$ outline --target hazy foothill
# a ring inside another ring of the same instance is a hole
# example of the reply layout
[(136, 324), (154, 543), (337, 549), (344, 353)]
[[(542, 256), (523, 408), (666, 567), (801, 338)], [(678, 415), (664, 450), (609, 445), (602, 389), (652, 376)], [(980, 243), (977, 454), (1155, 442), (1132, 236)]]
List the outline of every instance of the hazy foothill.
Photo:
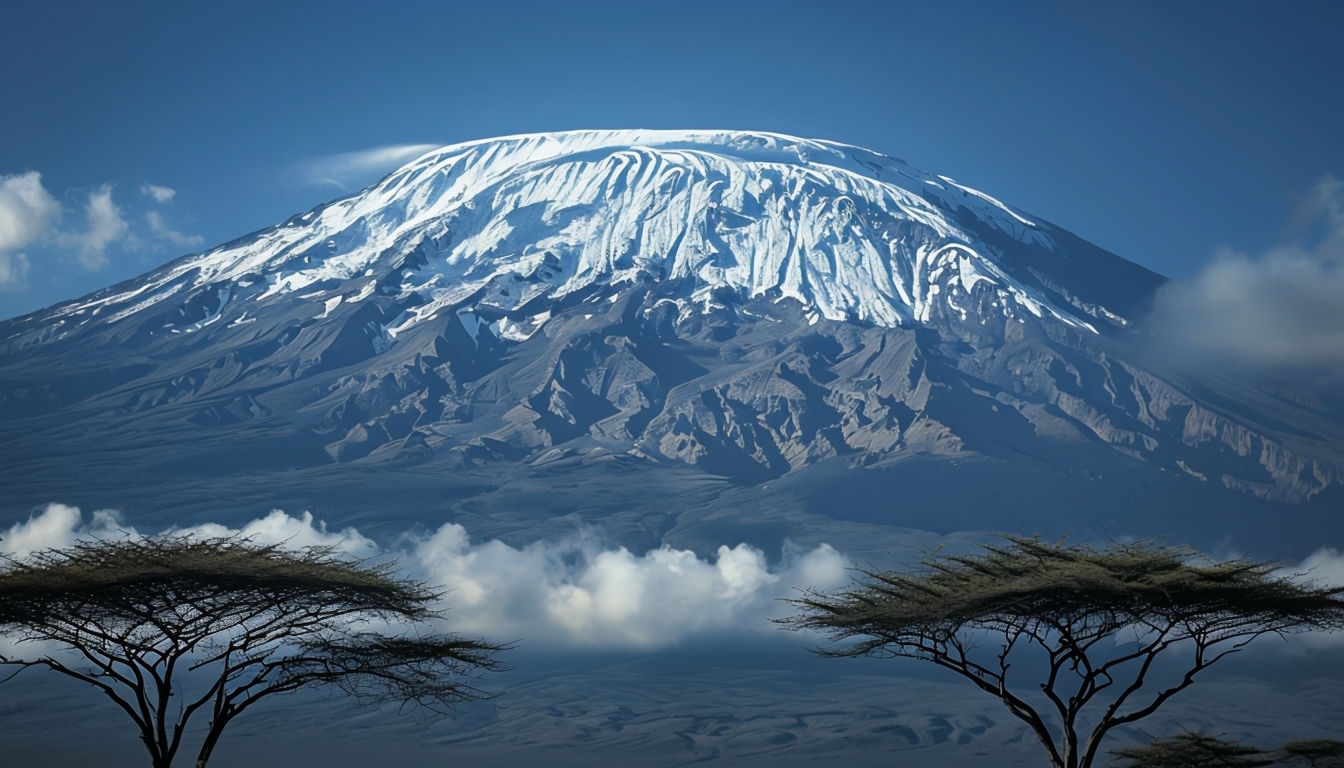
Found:
[[(1314, 688), (1291, 654), (1235, 654), (1272, 670), (1257, 679), (1204, 670), (1259, 635), (1335, 628), (1334, 549), (1344, 536), (1344, 424), (1337, 391), (1229, 375), (1200, 357), (1175, 355), (1151, 336), (1149, 312), (1169, 281), (1008, 202), (862, 147), (749, 131), (573, 131), (478, 140), (428, 151), (364, 190), (124, 282), (0, 324), (0, 507), (12, 551), (3, 608), (20, 638), (107, 643), (82, 673), (59, 657), (4, 652), (99, 685), (101, 674), (133, 680), (122, 711), (136, 721), (157, 761), (174, 753), (177, 717), (209, 710), (220, 728), (254, 694), (331, 683), (389, 683), (400, 698), (472, 698), (456, 673), (493, 663), (488, 652), (520, 639), (517, 671), (493, 676), (507, 705), (481, 701), (432, 726), (379, 719), (377, 728), (403, 735), (406, 751), (482, 761), (540, 762), (559, 746), (576, 760), (731, 760), (750, 766), (829, 761), (897, 751), (928, 763), (967, 756), (1039, 765), (1038, 739), (1056, 766), (1091, 766), (1110, 748), (1183, 731), (1214, 731), (1206, 687), (1284, 697), (1240, 741), (1289, 728), (1291, 740), (1327, 738), (1337, 688)], [(176, 547), (196, 557), (241, 556), (341, 577), (302, 583), (301, 596), (330, 594), (354, 600), (328, 615), (303, 602), (296, 634), (265, 590), (296, 587), (283, 579), (221, 584), (195, 572), (165, 581), (136, 569)], [(813, 661), (770, 617), (857, 643), (832, 655), (917, 655), (967, 679)], [(120, 664), (153, 678), (215, 645), (224, 673), (179, 709)], [(416, 622), (447, 606), (447, 627), (468, 639), (460, 657), (432, 631), (425, 645), (365, 637), (356, 616)], [(302, 537), (402, 556), (424, 587), (306, 548)], [(1312, 633), (1292, 650), (1320, 660), (1325, 682), (1338, 678), (1338, 650)], [(81, 568), (105, 557), (130, 579), (90, 589)], [(213, 539), (218, 554), (206, 556), (180, 531), (266, 532), (259, 538)], [(338, 752), (342, 737), (331, 723), (309, 723), (315, 748)], [(233, 636), (275, 641), (232, 668)], [(1317, 563), (1319, 572), (1291, 582), (1269, 563)], [(0, 690), (21, 697), (16, 716), (33, 717), (24, 674)], [(390, 604), (341, 580), (368, 580), (401, 596)], [(926, 576), (900, 569), (946, 542)], [(70, 589), (36, 590), (45, 574), (73, 574)], [(239, 750), (274, 744), (261, 721)], [(864, 569), (847, 592), (846, 564)]]

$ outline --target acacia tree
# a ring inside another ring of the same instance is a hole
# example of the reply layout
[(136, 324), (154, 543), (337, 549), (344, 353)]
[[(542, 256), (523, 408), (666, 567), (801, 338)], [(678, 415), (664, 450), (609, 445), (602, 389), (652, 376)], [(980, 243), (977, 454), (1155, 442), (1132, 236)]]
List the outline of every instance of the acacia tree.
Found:
[[(1344, 590), (1315, 586), (1276, 575), (1274, 565), (1249, 561), (1206, 562), (1189, 550), (1146, 543), (1120, 544), (1101, 550), (1010, 536), (973, 554), (931, 556), (920, 573), (864, 572), (850, 589), (834, 594), (810, 592), (793, 602), (802, 612), (781, 622), (790, 628), (821, 630), (834, 641), (855, 641), (845, 647), (817, 649), (823, 656), (909, 656), (951, 670), (1002, 702), (1013, 715), (1025, 722), (1045, 747), (1053, 767), (1086, 768), (1095, 760), (1104, 737), (1113, 729), (1145, 718), (1193, 683), (1200, 672), (1261, 636), (1315, 628), (1333, 630), (1344, 625)], [(1181, 663), (1181, 671), (1156, 685), (1149, 684), (1159, 658)], [(1039, 657), (1042, 679), (1031, 679), (1029, 659)]]
[(205, 767), (226, 726), (258, 702), (273, 695), (330, 683), (364, 701), (409, 700), (440, 712), (459, 702), (487, 695), (473, 684), (480, 672), (498, 667), (494, 654), (507, 647), (440, 633), (388, 634), (374, 628), (391, 625), (419, 628), (438, 615), (432, 607), (441, 595), (417, 582), (393, 577), (388, 567), (341, 559), (330, 547), (291, 549), (235, 537), (204, 539), (168, 538), (80, 542), (68, 548), (43, 551), (0, 566), (0, 632), (43, 648), (31, 657), (0, 656), (0, 663), (19, 668), (44, 667), (96, 687), (133, 720), (156, 768), (168, 768), (178, 754), (192, 718), (203, 711), (208, 717), (195, 765)]
[(1156, 740), (1148, 745), (1128, 747), (1111, 752), (1121, 759), (1120, 768), (1254, 768), (1273, 765), (1276, 761), (1261, 750), (1232, 741), (1192, 732), (1187, 732), (1175, 736)]
[(1325, 765), (1339, 765), (1344, 764), (1344, 742), (1328, 739), (1311, 739), (1288, 742), (1280, 746), (1278, 752), (1289, 758), (1300, 758), (1306, 760), (1312, 768)]

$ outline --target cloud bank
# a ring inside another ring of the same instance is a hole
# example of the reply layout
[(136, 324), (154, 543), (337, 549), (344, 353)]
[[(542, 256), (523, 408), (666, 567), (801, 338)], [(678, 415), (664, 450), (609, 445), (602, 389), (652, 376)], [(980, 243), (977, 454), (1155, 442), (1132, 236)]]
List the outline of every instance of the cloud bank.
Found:
[[(785, 542), (780, 560), (772, 564), (764, 552), (747, 545), (721, 546), (713, 556), (703, 558), (691, 551), (665, 547), (638, 554), (605, 545), (591, 534), (581, 533), (559, 542), (541, 541), (519, 548), (498, 541), (472, 542), (464, 527), (447, 523), (431, 534), (408, 534), (382, 546), (350, 528), (333, 532), (307, 512), (296, 516), (277, 510), (238, 529), (212, 523), (170, 532), (199, 537), (242, 535), (261, 543), (283, 543), (295, 547), (325, 545), (356, 558), (395, 559), (403, 575), (445, 588), (446, 629), (499, 640), (521, 639), (530, 647), (649, 649), (672, 646), (695, 635), (773, 633), (767, 619), (791, 612), (779, 599), (796, 596), (799, 589), (836, 587), (849, 581), (848, 561), (826, 544), (807, 551)], [(118, 523), (113, 512), (97, 511), (86, 521), (77, 508), (52, 503), (24, 522), (0, 533), (0, 553), (18, 557), (43, 548), (67, 546), (78, 539), (144, 535)]]
[(428, 152), (438, 148), (436, 144), (404, 144), (377, 147), (311, 159), (298, 164), (293, 171), (298, 183), (304, 186), (326, 186), (342, 191), (348, 191), (365, 185)]
[[(580, 532), (562, 541), (540, 541), (518, 548), (496, 540), (474, 543), (463, 526), (447, 523), (431, 533), (407, 533), (387, 542), (375, 542), (352, 527), (333, 531), (307, 511), (297, 515), (275, 510), (238, 528), (211, 523), (159, 532), (196, 537), (243, 536), (260, 543), (295, 547), (326, 546), (352, 558), (395, 562), (400, 575), (448, 590), (439, 607), (448, 612), (442, 629), (499, 641), (521, 640), (531, 649), (575, 649), (657, 650), (703, 635), (747, 637), (775, 632), (768, 620), (794, 612), (783, 600), (807, 589), (832, 590), (850, 583), (850, 561), (826, 544), (808, 550), (784, 542), (780, 558), (773, 562), (760, 550), (748, 545), (720, 546), (712, 557), (666, 546), (638, 554), (621, 547), (611, 547), (589, 532)], [(79, 540), (146, 536), (121, 522), (113, 510), (97, 510), (86, 518), (77, 507), (52, 503), (0, 533), (0, 556), (20, 558), (34, 551), (68, 546)], [(1324, 546), (1297, 565), (1281, 569), (1280, 574), (1326, 586), (1344, 587), (1344, 553)], [(1295, 652), (1344, 644), (1344, 633), (1308, 632), (1287, 650)]]
[(1344, 183), (1330, 175), (1317, 184), (1302, 211), (1315, 236), (1311, 245), (1283, 244), (1256, 258), (1226, 250), (1193, 279), (1169, 283), (1158, 294), (1148, 323), (1165, 352), (1176, 358), (1229, 367), (1243, 373), (1279, 378), (1322, 377), (1329, 381), (1344, 380)]

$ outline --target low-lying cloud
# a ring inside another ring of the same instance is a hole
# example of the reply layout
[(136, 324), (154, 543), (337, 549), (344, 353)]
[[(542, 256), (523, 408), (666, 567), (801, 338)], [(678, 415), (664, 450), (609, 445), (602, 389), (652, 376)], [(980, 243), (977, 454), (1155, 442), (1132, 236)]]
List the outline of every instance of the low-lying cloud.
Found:
[(705, 633), (768, 631), (767, 619), (788, 612), (778, 598), (795, 596), (798, 589), (835, 587), (847, 580), (847, 561), (827, 544), (805, 551), (785, 543), (781, 560), (771, 566), (763, 552), (749, 545), (720, 546), (714, 556), (702, 558), (690, 551), (664, 547), (637, 555), (624, 548), (604, 548), (590, 536), (578, 535), (561, 542), (538, 542), (518, 549), (498, 541), (472, 543), (463, 527), (448, 523), (429, 537), (411, 542), (409, 563), (430, 582), (448, 585), (453, 624), (471, 633), (488, 633), (572, 646), (649, 648), (674, 644), (690, 635)]
[[(204, 537), (242, 535), (261, 543), (281, 543), (296, 547), (326, 545), (355, 558), (394, 559), (403, 575), (448, 589), (442, 604), (448, 611), (445, 629), (500, 640), (522, 639), (530, 648), (571, 647), (650, 649), (671, 646), (696, 635), (773, 632), (768, 619), (792, 612), (779, 598), (795, 597), (800, 589), (837, 587), (849, 580), (848, 561), (827, 544), (806, 550), (784, 542), (780, 559), (772, 563), (763, 551), (747, 545), (721, 546), (712, 557), (666, 546), (639, 554), (603, 543), (594, 534), (581, 532), (561, 541), (541, 541), (517, 548), (496, 540), (474, 543), (461, 525), (445, 524), (431, 534), (410, 534), (380, 545), (351, 528), (330, 530), (308, 512), (295, 516), (276, 510), (239, 528), (210, 524), (171, 530), (174, 534)], [(77, 508), (52, 503), (30, 518), (0, 533), (0, 553), (18, 557), (50, 547), (65, 547), (82, 538), (109, 538), (145, 535), (119, 523), (113, 513), (99, 510), (86, 521)]]
[(1305, 559), (1295, 572), (1307, 576), (1323, 586), (1338, 587), (1344, 588), (1344, 554), (1335, 548), (1323, 547)]
[[(779, 558), (773, 561), (763, 551), (749, 545), (721, 546), (711, 556), (665, 546), (639, 554), (610, 544), (584, 530), (560, 541), (538, 541), (518, 548), (496, 540), (473, 542), (465, 528), (449, 522), (431, 533), (406, 533), (391, 541), (375, 542), (352, 527), (331, 529), (307, 511), (297, 515), (275, 510), (240, 527), (211, 523), (160, 532), (202, 538), (242, 536), (260, 544), (279, 544), (296, 548), (322, 545), (350, 558), (395, 563), (401, 575), (447, 590), (441, 605), (447, 612), (443, 629), (498, 641), (520, 640), (533, 649), (562, 648), (655, 649), (673, 646), (699, 635), (750, 637), (775, 631), (768, 620), (794, 612), (782, 599), (797, 597), (802, 589), (833, 590), (851, 582), (850, 561), (826, 544), (807, 550), (784, 541)], [(141, 537), (147, 535), (121, 522), (113, 510), (98, 510), (86, 516), (76, 507), (52, 503), (0, 533), (0, 556), (21, 558), (35, 551), (67, 547), (79, 540)], [(1279, 573), (1323, 586), (1344, 587), (1344, 552), (1324, 547)], [(1341, 644), (1340, 633), (1307, 632), (1293, 651)]]
[(1304, 220), (1313, 225), (1316, 233), (1311, 244), (1283, 244), (1256, 258), (1230, 251), (1223, 252), (1195, 278), (1169, 283), (1158, 294), (1148, 323), (1164, 350), (1176, 358), (1229, 367), (1243, 373), (1281, 378), (1311, 376), (1344, 381), (1344, 183), (1329, 175), (1316, 185), (1304, 210)]
[[(1344, 553), (1332, 547), (1322, 547), (1310, 555), (1298, 566), (1284, 569), (1283, 573), (1300, 579), (1304, 579), (1320, 587), (1344, 588)], [(1304, 634), (1299, 641), (1301, 648), (1308, 650), (1324, 648), (1336, 648), (1344, 644), (1344, 632), (1313, 631)]]

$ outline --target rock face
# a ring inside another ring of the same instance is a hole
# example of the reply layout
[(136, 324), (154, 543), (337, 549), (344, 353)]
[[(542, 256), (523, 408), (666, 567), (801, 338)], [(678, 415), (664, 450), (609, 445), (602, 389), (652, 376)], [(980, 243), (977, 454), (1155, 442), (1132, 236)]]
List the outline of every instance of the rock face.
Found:
[[(607, 521), (620, 536), (656, 542), (727, 518), (749, 527), (774, 518), (788, 536), (820, 536), (817, 520), (912, 525), (911, 504), (938, 505), (942, 524), (1152, 535), (1180, 504), (1188, 530), (1213, 529), (1231, 511), (1248, 533), (1289, 511), (1338, 532), (1344, 427), (1317, 409), (1226, 382), (1185, 380), (1153, 368), (1134, 347), (1132, 321), (1161, 278), (952, 180), (911, 170), (899, 160), (853, 147), (768, 134), (693, 132), (584, 132), (517, 137), (443, 148), (401, 169), (369, 190), (91, 296), (0, 324), (0, 481), (10, 492), (6, 520), (43, 501), (79, 499), (157, 519), (218, 514), (224, 504), (315, 505), (360, 519), (457, 518), (512, 536), (571, 513)], [(868, 489), (845, 505), (891, 505), (891, 512), (836, 512), (818, 492), (837, 485)], [(742, 508), (743, 492), (767, 499), (771, 486), (790, 495), (772, 510)]]

